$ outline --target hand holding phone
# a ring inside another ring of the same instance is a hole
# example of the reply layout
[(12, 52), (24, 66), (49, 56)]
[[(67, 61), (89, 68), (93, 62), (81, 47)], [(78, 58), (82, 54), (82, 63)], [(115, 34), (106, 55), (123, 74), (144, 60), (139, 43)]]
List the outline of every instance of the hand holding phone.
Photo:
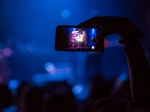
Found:
[(78, 26), (83, 27), (85, 27), (93, 25), (97, 25), (102, 29), (100, 33), (96, 36), (97, 37), (92, 40), (95, 41), (99, 49), (103, 54), (104, 50), (104, 38), (109, 35), (118, 33), (121, 37), (124, 40), (128, 38), (129, 38), (130, 35), (137, 30), (137, 28), (135, 24), (129, 19), (124, 17), (114, 16), (96, 16), (98, 17), (94, 17), (79, 24)]
[[(121, 37), (123, 40), (128, 38), (131, 34), (137, 30), (137, 28), (135, 24), (130, 20), (126, 18), (122, 17), (112, 16), (104, 16), (102, 17), (98, 16), (100, 17), (95, 17), (81, 23), (77, 26), (58, 26), (56, 29), (56, 36), (55, 45), (55, 49), (59, 51), (99, 51), (104, 52), (104, 37), (108, 36), (109, 35), (118, 33)], [(85, 39), (81, 40), (85, 43), (83, 45), (80, 43), (81, 41), (79, 38), (80, 37), (75, 37), (79, 35), (72, 36), (75, 34), (79, 34), (80, 30), (82, 30), (82, 32), (81, 37), (83, 36)], [(89, 26), (94, 26), (92, 25), (100, 26), (98, 27), (91, 27)], [(73, 38), (77, 40), (70, 41), (71, 38)], [(93, 39), (93, 43), (92, 41)], [(74, 31), (76, 32), (73, 32)], [(96, 33), (93, 33), (94, 32)]]

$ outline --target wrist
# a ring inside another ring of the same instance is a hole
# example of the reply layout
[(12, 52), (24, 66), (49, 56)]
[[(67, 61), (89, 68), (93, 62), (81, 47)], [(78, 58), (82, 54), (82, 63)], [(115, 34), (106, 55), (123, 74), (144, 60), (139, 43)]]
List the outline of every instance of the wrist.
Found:
[(139, 40), (139, 38), (143, 38), (144, 37), (144, 33), (141, 31), (137, 30), (131, 34), (128, 38), (124, 39), (120, 39), (119, 42), (121, 44), (128, 45), (129, 44), (133, 44), (135, 42)]
[(124, 29), (119, 32), (119, 34), (123, 40), (125, 40), (131, 37), (132, 34), (137, 31), (138, 28), (133, 24), (135, 23), (131, 23), (127, 25)]

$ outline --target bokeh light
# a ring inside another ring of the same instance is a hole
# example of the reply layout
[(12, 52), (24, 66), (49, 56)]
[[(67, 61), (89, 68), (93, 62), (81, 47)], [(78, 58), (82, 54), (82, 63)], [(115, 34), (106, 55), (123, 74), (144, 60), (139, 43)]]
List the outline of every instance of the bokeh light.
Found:
[(54, 70), (54, 67), (53, 63), (49, 62), (48, 61), (45, 65), (45, 68), (47, 72), (50, 72)]
[(8, 85), (8, 86), (10, 90), (10, 91), (14, 92), (18, 87), (20, 83), (18, 80), (13, 79), (12, 81), (11, 79)]
[(70, 16), (70, 11), (68, 9), (64, 9), (61, 13), (61, 16), (65, 19), (69, 18)]

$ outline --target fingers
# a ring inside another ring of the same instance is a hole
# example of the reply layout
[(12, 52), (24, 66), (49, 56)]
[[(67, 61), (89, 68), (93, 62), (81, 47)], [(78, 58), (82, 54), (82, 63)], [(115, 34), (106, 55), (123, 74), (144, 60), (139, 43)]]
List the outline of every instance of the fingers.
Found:
[(107, 32), (103, 29), (104, 30), (100, 30), (102, 31), (91, 40), (96, 43), (96, 46), (100, 51), (102, 54), (104, 51), (104, 39), (107, 35)]
[(102, 53), (104, 52), (104, 37), (105, 37), (112, 34), (120, 33), (122, 30), (123, 29), (130, 23), (132, 23), (132, 21), (128, 19), (123, 17), (111, 16), (98, 16), (100, 17), (95, 17), (85, 21), (79, 24), (78, 26), (83, 27), (92, 27), (97, 26), (95, 27), (99, 26), (100, 29), (102, 29), (100, 33), (95, 37), (91, 40), (96, 43), (98, 50), (99, 48)]
[(104, 51), (104, 38), (102, 38), (94, 43), (96, 43), (97, 50), (98, 48), (102, 54)]
[(104, 51), (104, 37), (102, 38), (100, 38), (99, 41), (96, 42), (96, 44), (102, 54)]
[(95, 18), (92, 18), (83, 22), (78, 25), (80, 27), (95, 27), (93, 26), (98, 27), (100, 28), (98, 29), (101, 29), (97, 36), (96, 36), (91, 40), (96, 43), (96, 48), (98, 48), (102, 54), (104, 51), (104, 37), (106, 36), (103, 36), (107, 34), (104, 33), (103, 27), (101, 26), (102, 25), (97, 22), (101, 20), (101, 18), (97, 17), (93, 17)]

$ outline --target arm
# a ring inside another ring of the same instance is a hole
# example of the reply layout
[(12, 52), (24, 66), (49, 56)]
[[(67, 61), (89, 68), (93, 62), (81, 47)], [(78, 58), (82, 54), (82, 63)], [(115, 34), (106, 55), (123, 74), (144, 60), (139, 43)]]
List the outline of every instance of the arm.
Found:
[(138, 33), (136, 33), (137, 29), (134, 24), (130, 24), (124, 28), (119, 34), (122, 38), (123, 42), (125, 40), (130, 40), (130, 43), (129, 41), (125, 43), (124, 44), (124, 50), (126, 55), (129, 71), (130, 77), (130, 81), (132, 96), (132, 100), (135, 101), (143, 101), (150, 99), (150, 71), (149, 66), (147, 61), (141, 44), (139, 40), (138, 41), (138, 37), (140, 37), (144, 36), (144, 34)]
[(124, 50), (125, 51), (128, 64), (130, 77), (130, 81), (132, 96), (133, 101), (139, 101), (146, 100), (150, 98), (150, 71), (149, 66), (144, 53), (141, 45), (139, 40), (137, 40), (137, 41), (131, 44), (129, 44), (125, 45)]
[[(146, 101), (150, 99), (150, 71), (149, 66), (147, 61), (141, 44), (138, 38), (142, 37), (145, 35), (141, 32), (136, 29), (130, 32), (130, 30), (126, 30), (125, 32), (128, 31), (127, 36), (124, 32), (123, 34), (123, 35), (119, 33), (123, 39), (119, 42), (124, 44), (124, 49), (126, 56), (128, 64), (129, 71), (130, 77), (130, 83), (132, 95), (132, 99), (134, 102), (141, 101)], [(131, 35), (128, 35), (129, 34)]]
[[(130, 79), (131, 86), (132, 96), (133, 101), (143, 101), (149, 99), (150, 99), (150, 71), (149, 66), (144, 53), (141, 45), (139, 40), (137, 38), (136, 41), (133, 42), (129, 44), (124, 44), (124, 48), (126, 55), (127, 60), (129, 69)], [(130, 20), (126, 18), (120, 17), (95, 17), (79, 24), (81, 26), (86, 26), (97, 25), (101, 27), (102, 29), (101, 33), (95, 37), (93, 38), (93, 42), (97, 42), (95, 43), (98, 44), (100, 51), (103, 52), (104, 50), (104, 37), (105, 37), (112, 34), (119, 33), (120, 37), (121, 35), (122, 40), (132, 39), (131, 33), (132, 35), (137, 29), (136, 25)], [(135, 38), (134, 36), (133, 38)]]

